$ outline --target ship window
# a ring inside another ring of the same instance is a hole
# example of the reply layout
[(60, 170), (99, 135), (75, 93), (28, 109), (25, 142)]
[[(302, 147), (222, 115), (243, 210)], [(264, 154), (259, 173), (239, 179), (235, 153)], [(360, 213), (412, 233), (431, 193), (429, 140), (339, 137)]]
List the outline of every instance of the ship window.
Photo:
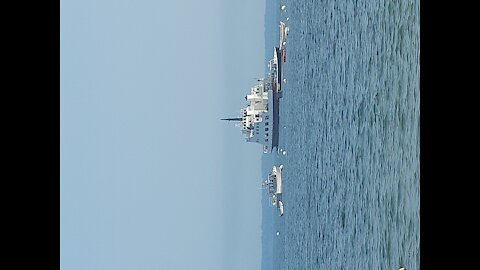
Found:
[(265, 119), (269, 119), (269, 116), (265, 116)]
[(265, 122), (265, 126), (268, 126), (268, 122)]
[(268, 138), (264, 140), (266, 141), (264, 142), (268, 142)]
[(266, 128), (265, 127), (265, 131), (268, 131), (270, 129)]
[(266, 132), (265, 137), (268, 137), (268, 133), (267, 134)]

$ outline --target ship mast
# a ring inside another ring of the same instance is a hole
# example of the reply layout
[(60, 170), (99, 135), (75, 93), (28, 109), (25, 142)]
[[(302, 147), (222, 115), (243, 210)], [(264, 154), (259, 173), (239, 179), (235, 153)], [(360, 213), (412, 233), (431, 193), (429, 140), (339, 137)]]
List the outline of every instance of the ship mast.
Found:
[(236, 117), (238, 118), (224, 118), (220, 120), (231, 121), (241, 121), (244, 119), (240, 117)]

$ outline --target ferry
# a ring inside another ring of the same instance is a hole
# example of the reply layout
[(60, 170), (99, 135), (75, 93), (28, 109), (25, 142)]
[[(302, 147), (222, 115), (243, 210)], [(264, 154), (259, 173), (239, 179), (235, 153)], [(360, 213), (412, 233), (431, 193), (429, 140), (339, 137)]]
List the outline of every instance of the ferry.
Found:
[(246, 107), (242, 108), (239, 117), (227, 118), (220, 119), (222, 120), (236, 122), (235, 126), (240, 128), (247, 142), (252, 142), (262, 144), (264, 153), (271, 153), (273, 149), (278, 147), (279, 125), (279, 100), (282, 96), (281, 89), (282, 85), (283, 73), (281, 57), (281, 51), (275, 46), (273, 58), (268, 62), (269, 71), (267, 79), (261, 78), (257, 80), (258, 84), (252, 87), (245, 97), (247, 103)]
[(282, 83), (286, 82), (283, 73), (283, 65), (286, 61), (286, 39), (289, 30), (285, 23), (280, 22), (280, 45), (274, 48), (273, 58), (268, 63), (269, 72), (267, 78), (257, 79), (258, 84), (251, 88), (249, 93), (245, 97), (247, 104), (240, 112), (240, 116), (231, 118), (224, 118), (220, 120), (236, 122), (235, 126), (240, 128), (247, 142), (252, 142), (262, 144), (264, 153), (271, 153), (274, 148), (278, 148), (279, 124), (279, 101), (282, 96)]

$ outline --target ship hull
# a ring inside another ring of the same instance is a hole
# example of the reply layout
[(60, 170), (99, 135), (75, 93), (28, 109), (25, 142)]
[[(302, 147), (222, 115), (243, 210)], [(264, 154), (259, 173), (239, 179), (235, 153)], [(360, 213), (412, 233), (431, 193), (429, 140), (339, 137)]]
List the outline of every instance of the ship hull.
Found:
[(272, 114), (273, 120), (272, 143), (272, 149), (274, 148), (278, 148), (279, 142), (279, 104), (280, 94), (282, 94), (274, 90), (272, 94), (273, 102), (273, 110)]
[(273, 111), (272, 113), (273, 117), (273, 121), (272, 144), (272, 148), (278, 148), (279, 142), (279, 107), (280, 99), (282, 95), (281, 87), (283, 78), (283, 67), (281, 59), (282, 52), (277, 46), (275, 49), (277, 56), (277, 67), (276, 86), (272, 90)]
[(276, 82), (276, 86), (274, 90), (275, 90), (279, 93), (282, 89), (283, 71), (283, 55), (282, 50), (280, 50), (277, 46), (275, 49), (277, 61), (277, 67)]

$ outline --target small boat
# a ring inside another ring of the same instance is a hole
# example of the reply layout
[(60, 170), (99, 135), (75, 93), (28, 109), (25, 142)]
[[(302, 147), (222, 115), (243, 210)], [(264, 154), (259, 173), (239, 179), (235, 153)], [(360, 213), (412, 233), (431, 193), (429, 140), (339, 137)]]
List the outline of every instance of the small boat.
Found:
[(277, 207), (280, 212), (280, 216), (283, 216), (284, 210), (284, 205), (282, 201), (282, 175), (283, 165), (277, 166), (273, 166), (272, 171), (262, 185), (264, 189), (266, 189), (268, 196), (270, 196), (272, 205)]
[(283, 216), (284, 212), (284, 206), (282, 201), (278, 201), (278, 207), (280, 211), (280, 216)]
[[(279, 30), (280, 38), (280, 47), (278, 47), (282, 50), (283, 56), (284, 59), (285, 57), (286, 51), (285, 51), (287, 36), (288, 38), (289, 29), (284, 22), (280, 21), (279, 25), (280, 31)], [(284, 61), (285, 63), (285, 60)]]

